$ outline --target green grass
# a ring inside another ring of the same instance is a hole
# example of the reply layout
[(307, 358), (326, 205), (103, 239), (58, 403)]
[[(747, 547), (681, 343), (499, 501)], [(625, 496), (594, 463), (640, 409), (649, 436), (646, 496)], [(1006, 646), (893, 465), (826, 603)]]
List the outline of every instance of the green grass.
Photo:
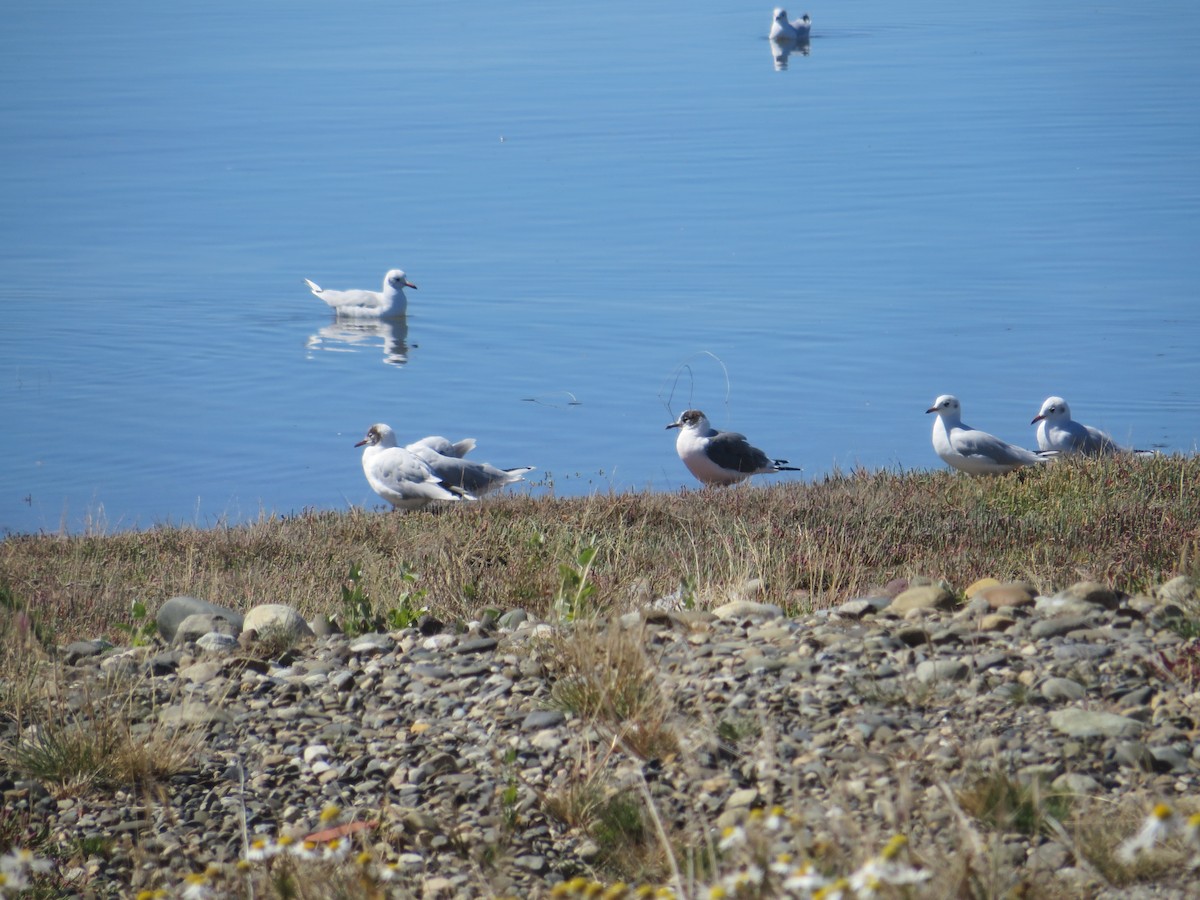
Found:
[(245, 608), (266, 598), (293, 605), (307, 617), (339, 611), (352, 565), (360, 576), (348, 587), (372, 598), (376, 614), (413, 595), (412, 572), (421, 572), (421, 604), (444, 621), (473, 617), (482, 604), (502, 610), (519, 606), (548, 620), (582, 597), (590, 608), (624, 611), (647, 584), (655, 597), (675, 592), (685, 582), (696, 606), (712, 605), (751, 576), (764, 579), (764, 599), (796, 611), (830, 606), (899, 577), (943, 577), (960, 590), (980, 576), (1025, 580), (1046, 591), (1089, 577), (1134, 594), (1181, 572), (1200, 573), (1200, 457), (1074, 460), (998, 478), (971, 478), (948, 472), (856, 472), (824, 479), (705, 492), (605, 494), (571, 499), (508, 497), (442, 511), (397, 515), (361, 510), (313, 512), (206, 530), (173, 526), (107, 535), (11, 536), (0, 542), (0, 588), (61, 630), (60, 640), (105, 635), (119, 643), (133, 601), (144, 597), (152, 612), (166, 597), (186, 593)]

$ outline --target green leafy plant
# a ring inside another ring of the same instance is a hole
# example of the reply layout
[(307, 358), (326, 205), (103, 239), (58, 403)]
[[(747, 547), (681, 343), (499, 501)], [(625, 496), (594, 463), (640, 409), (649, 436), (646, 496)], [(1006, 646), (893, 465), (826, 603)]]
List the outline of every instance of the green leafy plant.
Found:
[(129, 635), (132, 645), (136, 647), (149, 645), (157, 633), (157, 624), (154, 618), (150, 617), (145, 603), (140, 600), (134, 600), (131, 605), (130, 621), (114, 623), (115, 628)]
[[(424, 602), (427, 592), (423, 587), (402, 591), (395, 606), (389, 609), (386, 616), (388, 628), (394, 631), (413, 626), (426, 609)], [(399, 576), (405, 588), (416, 583), (420, 577), (408, 563), (401, 563)]]
[(559, 565), (559, 586), (553, 606), (557, 618), (563, 622), (573, 622), (585, 613), (589, 599), (596, 593), (596, 585), (589, 580), (589, 574), (599, 548), (594, 544), (582, 548), (573, 563), (563, 563)]
[(372, 601), (363, 586), (361, 568), (357, 563), (353, 563), (341, 587), (342, 627), (345, 634), (350, 637), (381, 630), (383, 626), (383, 620), (376, 614)]

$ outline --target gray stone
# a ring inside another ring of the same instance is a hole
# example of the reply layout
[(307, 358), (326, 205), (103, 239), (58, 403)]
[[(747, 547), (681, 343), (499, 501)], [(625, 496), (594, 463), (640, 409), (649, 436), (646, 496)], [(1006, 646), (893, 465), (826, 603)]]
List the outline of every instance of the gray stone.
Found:
[(782, 608), (774, 604), (763, 603), (747, 600), (735, 600), (712, 609), (712, 613), (721, 619), (729, 619), (742, 621), (746, 620), (776, 618), (781, 617), (783, 613)]
[(193, 727), (210, 727), (233, 723), (233, 717), (230, 713), (220, 708), (198, 700), (188, 700), (181, 704), (164, 707), (159, 714), (159, 721), (164, 726), (180, 728)]
[(1061, 636), (1077, 630), (1088, 628), (1094, 623), (1093, 618), (1089, 615), (1065, 614), (1035, 622), (1030, 629), (1031, 636), (1036, 639), (1043, 639)]
[(967, 678), (970, 672), (970, 668), (966, 663), (959, 660), (924, 660), (916, 666), (916, 679), (923, 683), (928, 683), (942, 681), (959, 681)]
[(179, 624), (171, 643), (178, 644), (197, 640), (205, 634), (214, 633), (225, 635), (236, 639), (241, 630), (240, 625), (229, 620), (222, 615), (211, 613), (193, 613), (182, 620)]
[(523, 609), (518, 608), (510, 610), (501, 615), (497, 621), (497, 627), (506, 632), (515, 630), (528, 620), (528, 613)]
[(565, 715), (561, 710), (536, 710), (527, 714), (524, 718), (521, 726), (523, 730), (540, 730), (557, 726), (567, 721)]
[(95, 657), (112, 648), (112, 644), (102, 639), (77, 641), (67, 645), (62, 651), (64, 660), (67, 665), (75, 665), (82, 660)]
[(284, 604), (264, 604), (253, 607), (245, 616), (242, 626), (245, 631), (255, 631), (260, 639), (269, 633), (279, 634), (294, 639), (313, 636), (308, 624), (298, 612), (291, 607)]
[(846, 618), (860, 619), (879, 612), (886, 608), (892, 601), (886, 597), (879, 596), (875, 597), (865, 597), (845, 602), (836, 608), (835, 612), (839, 615)]
[(477, 638), (475, 639), (463, 641), (452, 648), (453, 652), (459, 655), (488, 653), (495, 650), (498, 645), (498, 641), (494, 638)]
[(215, 653), (226, 653), (231, 652), (239, 646), (236, 638), (227, 634), (215, 632), (209, 632), (199, 637), (195, 642), (198, 648), (205, 651)]
[(1076, 600), (1106, 609), (1115, 609), (1119, 604), (1119, 598), (1115, 591), (1105, 586), (1094, 582), (1086, 581), (1077, 583), (1061, 592), (1058, 596), (1072, 600)]
[(1059, 677), (1052, 677), (1047, 679), (1041, 684), (1040, 689), (1042, 696), (1049, 700), (1070, 702), (1081, 699), (1086, 695), (1086, 689), (1077, 682), (1070, 679)]
[(1051, 787), (1054, 791), (1067, 792), (1077, 795), (1086, 795), (1097, 794), (1102, 790), (1102, 786), (1093, 778), (1085, 774), (1072, 772), (1062, 774), (1053, 780)]
[(887, 608), (888, 612), (902, 617), (914, 609), (930, 609), (951, 610), (956, 606), (957, 602), (953, 594), (945, 588), (939, 585), (924, 585), (909, 588), (898, 595)]
[(240, 630), (243, 626), (243, 615), (234, 610), (214, 604), (198, 598), (187, 596), (177, 596), (168, 599), (161, 605), (156, 614), (157, 634), (168, 643), (173, 641), (179, 625), (189, 616), (195, 614), (209, 614), (221, 617), (233, 624)]
[(1173, 603), (1186, 607), (1194, 604), (1200, 600), (1200, 581), (1187, 575), (1179, 575), (1160, 586), (1155, 592), (1158, 599), (1164, 603)]
[(389, 634), (372, 632), (357, 636), (349, 645), (350, 652), (357, 654), (369, 654), (384, 653), (392, 651), (397, 646), (394, 640)]
[(1049, 715), (1050, 724), (1057, 730), (1072, 737), (1119, 737), (1139, 734), (1144, 728), (1143, 724), (1134, 719), (1114, 714), (1072, 707), (1053, 711)]

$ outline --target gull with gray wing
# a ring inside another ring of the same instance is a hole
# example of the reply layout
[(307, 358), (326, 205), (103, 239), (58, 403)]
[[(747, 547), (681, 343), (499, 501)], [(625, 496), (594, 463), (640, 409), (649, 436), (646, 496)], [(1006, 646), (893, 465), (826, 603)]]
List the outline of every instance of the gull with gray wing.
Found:
[(962, 422), (960, 401), (953, 395), (940, 395), (926, 413), (937, 413), (932, 430), (932, 442), (937, 456), (953, 467), (973, 475), (1006, 473), (1024, 466), (1045, 463), (1046, 459), (1031, 451), (1008, 443), (989, 433), (972, 428)]
[(1109, 435), (1091, 426), (1085, 425), (1072, 419), (1069, 405), (1062, 397), (1052, 396), (1045, 400), (1038, 414), (1032, 419), (1030, 424), (1037, 424), (1036, 436), (1039, 449), (1043, 451), (1053, 451), (1063, 454), (1080, 454), (1091, 456), (1128, 452), (1116, 444)]
[(680, 428), (676, 443), (677, 454), (692, 474), (705, 485), (731, 485), (742, 481), (753, 475), (789, 471), (801, 471), (797, 468), (786, 466), (787, 459), (770, 459), (762, 450), (750, 445), (744, 434), (715, 430), (704, 413), (692, 408), (683, 412), (675, 422), (667, 425), (667, 429)]
[(443, 486), (442, 481), (425, 462), (412, 452), (397, 445), (394, 431), (386, 424), (376, 423), (369, 428), (364, 439), (354, 445), (363, 447), (362, 466), (369, 485), (379, 496), (398, 509), (410, 510), (419, 509), (437, 500), (458, 501), (460, 496)]
[(384, 278), (382, 291), (373, 291), (360, 289), (341, 291), (324, 289), (308, 279), (303, 279), (314, 295), (323, 300), (341, 317), (358, 318), (402, 318), (406, 315), (407, 299), (403, 289), (406, 287), (416, 289), (416, 285), (409, 282), (403, 270), (394, 269), (387, 272)]

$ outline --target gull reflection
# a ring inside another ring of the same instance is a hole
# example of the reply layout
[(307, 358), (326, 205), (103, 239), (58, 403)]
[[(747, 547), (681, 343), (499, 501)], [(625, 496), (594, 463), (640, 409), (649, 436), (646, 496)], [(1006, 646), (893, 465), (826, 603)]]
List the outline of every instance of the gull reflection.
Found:
[(359, 319), (355, 320), (339, 319), (332, 324), (321, 327), (318, 333), (309, 337), (306, 344), (308, 351), (353, 352), (372, 347), (382, 348), (384, 364), (402, 366), (408, 362), (407, 327), (406, 317), (396, 319), (376, 320)]
[(810, 40), (807, 35), (798, 40), (781, 40), (777, 39), (769, 40), (768, 43), (776, 72), (788, 69), (788, 58), (794, 51), (806, 57), (810, 54)]

